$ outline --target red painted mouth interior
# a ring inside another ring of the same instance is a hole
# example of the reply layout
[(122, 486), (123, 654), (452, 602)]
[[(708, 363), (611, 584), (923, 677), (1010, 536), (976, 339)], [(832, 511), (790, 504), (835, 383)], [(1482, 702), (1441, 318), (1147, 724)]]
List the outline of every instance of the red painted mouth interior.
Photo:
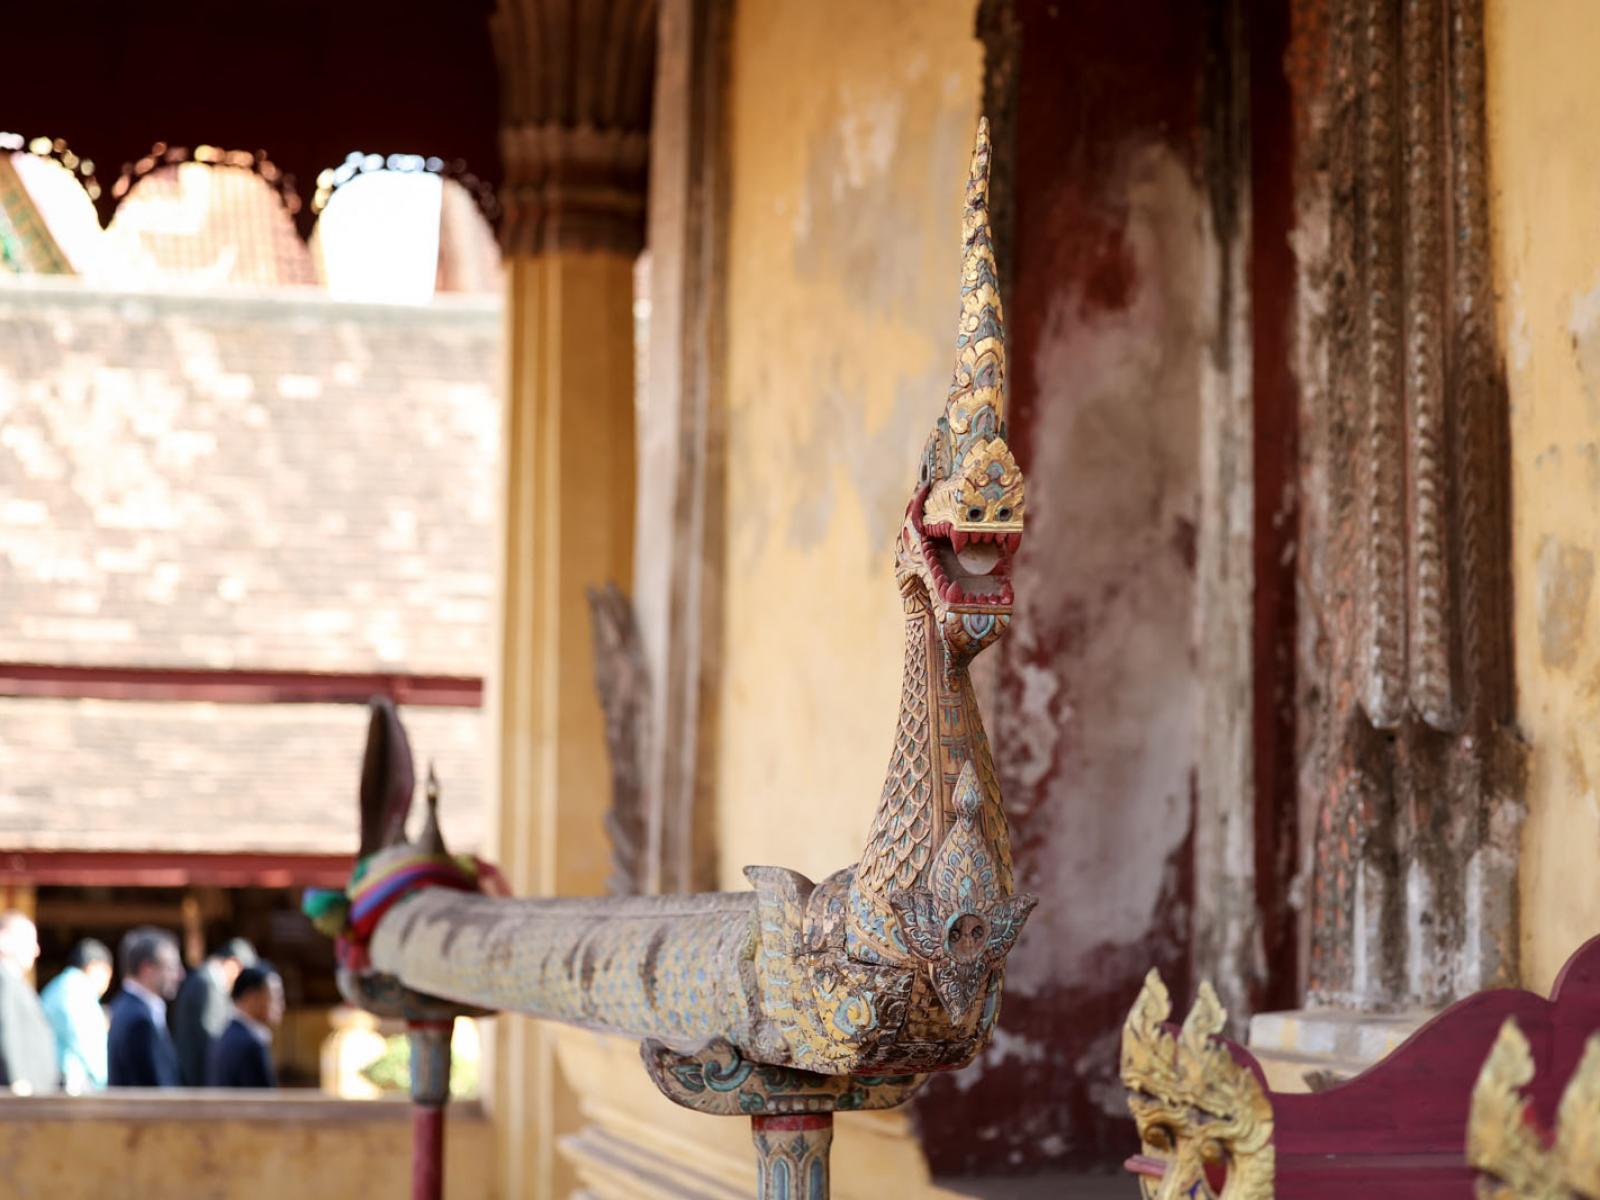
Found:
[(1021, 533), (953, 530), (949, 523), (936, 523), (922, 527), (922, 552), (941, 599), (948, 605), (977, 611), (1009, 609), (1014, 602), (1010, 572), (1012, 559), (1020, 545)]

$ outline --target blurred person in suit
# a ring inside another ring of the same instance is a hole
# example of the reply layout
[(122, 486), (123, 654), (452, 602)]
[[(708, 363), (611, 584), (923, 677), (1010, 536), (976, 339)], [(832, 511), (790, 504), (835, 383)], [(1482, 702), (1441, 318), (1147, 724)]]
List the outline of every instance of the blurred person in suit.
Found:
[(39, 956), (37, 931), (33, 921), (19, 911), (0, 914), (0, 1087), (21, 1095), (56, 1092), (60, 1085), (55, 1038), (36, 992), (27, 978)]
[(169, 1016), (171, 1034), (178, 1056), (180, 1079), (185, 1087), (205, 1087), (211, 1048), (228, 1026), (233, 1010), (230, 1001), (231, 990), (242, 970), (257, 964), (257, 955), (250, 942), (242, 938), (233, 938), (214, 950), (202, 965), (187, 976), (172, 1006)]
[(107, 1086), (107, 1017), (100, 1003), (112, 980), (113, 966), (110, 950), (98, 940), (86, 939), (76, 944), (69, 957), (69, 965), (45, 986), (40, 995), (41, 1005), (55, 1035), (58, 1062), (65, 1090), (73, 1095), (102, 1090)]
[(283, 1019), (284, 995), (281, 979), (268, 964), (259, 963), (241, 970), (232, 987), (233, 1017), (210, 1051), (207, 1086), (237, 1088), (271, 1088), (277, 1086), (270, 1051), (274, 1030)]
[(111, 1005), (111, 1023), (108, 1038), (108, 1078), (110, 1087), (167, 1088), (181, 1086), (177, 1056), (167, 1026), (166, 1007), (176, 993), (184, 975), (176, 938), (165, 930), (146, 926), (129, 931), (121, 943), (122, 989)]

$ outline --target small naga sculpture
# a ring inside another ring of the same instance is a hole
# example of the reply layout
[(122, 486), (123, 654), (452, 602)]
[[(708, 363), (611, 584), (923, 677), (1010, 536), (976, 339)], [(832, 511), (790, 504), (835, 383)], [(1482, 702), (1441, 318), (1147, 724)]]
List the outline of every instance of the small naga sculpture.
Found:
[(1532, 1101), (1521, 1092), (1534, 1078), (1534, 1061), (1526, 1038), (1513, 1018), (1506, 1019), (1474, 1087), (1467, 1132), (1467, 1162), (1479, 1175), (1475, 1188), (1478, 1200), (1600, 1200), (1600, 1035), (1590, 1038), (1560, 1101), (1554, 1139), (1547, 1139), (1534, 1117)]
[(1227, 1018), (1210, 983), (1202, 983), (1196, 1001), (1180, 1029), (1167, 1024), (1172, 1010), (1169, 994), (1157, 971), (1151, 970), (1126, 1021), (1121, 1042), (1121, 1075), (1141, 1140), (1141, 1154), (1132, 1162), (1147, 1200), (1174, 1200), (1204, 1197), (1216, 1200), (1271, 1200), (1274, 1194), (1273, 1108), (1261, 1081), (1249, 1066), (1235, 1057), (1229, 1045), (1218, 1037)]

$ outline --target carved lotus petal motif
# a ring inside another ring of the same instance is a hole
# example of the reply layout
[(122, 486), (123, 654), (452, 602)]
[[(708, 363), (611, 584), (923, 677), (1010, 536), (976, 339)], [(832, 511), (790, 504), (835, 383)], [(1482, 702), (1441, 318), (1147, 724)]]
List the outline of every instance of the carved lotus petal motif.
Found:
[(1038, 899), (1034, 896), (1003, 896), (997, 870), (998, 853), (978, 821), (983, 799), (971, 761), (964, 763), (955, 788), (957, 820), (935, 856), (929, 887), (902, 889), (891, 894), (890, 899), (906, 948), (931, 965), (934, 989), (950, 1018), (959, 1024), (979, 998), (991, 969), (1004, 961)]

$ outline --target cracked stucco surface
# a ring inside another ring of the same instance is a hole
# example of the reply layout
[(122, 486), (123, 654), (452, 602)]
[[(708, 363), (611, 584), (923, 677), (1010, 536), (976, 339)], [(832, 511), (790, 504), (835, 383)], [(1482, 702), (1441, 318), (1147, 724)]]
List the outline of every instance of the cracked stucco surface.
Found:
[(1521, 927), (1525, 985), (1543, 993), (1573, 950), (1600, 928), (1600, 879), (1592, 867), (1600, 853), (1600, 810), (1590, 781), (1600, 775), (1600, 746), (1592, 733), (1600, 719), (1600, 646), (1595, 636), (1594, 550), (1600, 543), (1600, 219), (1600, 127), (1582, 117), (1600, 101), (1600, 79), (1592, 69), (1600, 50), (1600, 31), (1585, 0), (1551, 0), (1538, 6), (1491, 0), (1487, 4), (1490, 158), (1500, 330), (1507, 353), (1512, 417), (1514, 624), (1519, 724), (1531, 747), (1527, 819), (1522, 838)]
[(899, 697), (904, 626), (892, 572), (892, 541), (914, 484), (917, 459), (948, 392), (958, 298), (962, 195), (977, 106), (979, 50), (971, 35), (971, 4), (960, 2), (803, 6), (754, 0), (736, 21), (730, 159), (732, 166), (727, 288), (728, 520), (725, 626), (716, 758), (718, 843), (723, 886), (742, 888), (745, 863), (781, 863), (819, 879), (859, 857), (888, 760)]

